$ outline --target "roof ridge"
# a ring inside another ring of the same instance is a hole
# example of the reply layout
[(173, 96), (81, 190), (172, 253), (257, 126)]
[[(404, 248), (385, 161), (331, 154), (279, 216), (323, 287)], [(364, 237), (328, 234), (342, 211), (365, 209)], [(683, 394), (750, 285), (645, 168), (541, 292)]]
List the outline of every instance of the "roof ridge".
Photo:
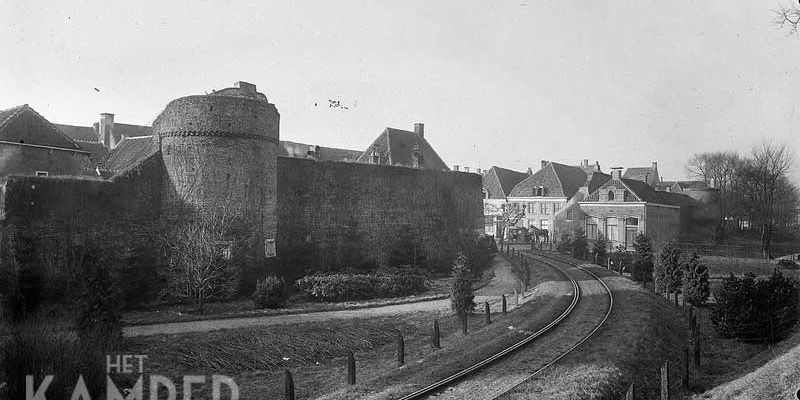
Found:
[(27, 103), (2, 110), (0, 112), (5, 112), (15, 110), (10, 114), (2, 121), (0, 121), (0, 132), (5, 126), (5, 125), (21, 112), (23, 110), (31, 107)]
[[(15, 111), (4, 120), (0, 124), (0, 131), (15, 117), (21, 114), (23, 111), (28, 110), (32, 112), (35, 116), (44, 122), (57, 134), (61, 136), (74, 146), (73, 148), (63, 147), (64, 149), (77, 150), (82, 150), (78, 144), (74, 140), (59, 129), (51, 122), (26, 103), (20, 106), (18, 106), (18, 110)], [(51, 146), (54, 147), (63, 148), (56, 146)]]
[[(566, 197), (566, 191), (564, 187), (563, 183), (558, 173), (553, 165), (553, 164), (557, 164), (549, 160), (548, 164), (551, 168), (561, 189), (562, 193), (562, 195)], [(558, 164), (561, 165), (563, 164)]]

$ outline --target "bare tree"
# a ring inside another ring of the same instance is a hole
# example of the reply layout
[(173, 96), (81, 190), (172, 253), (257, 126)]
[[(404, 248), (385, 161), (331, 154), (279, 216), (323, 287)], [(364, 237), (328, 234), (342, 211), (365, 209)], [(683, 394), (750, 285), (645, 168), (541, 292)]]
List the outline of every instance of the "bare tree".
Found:
[(719, 208), (718, 227), (723, 230), (727, 228), (726, 222), (735, 220), (740, 218), (742, 213), (741, 206), (738, 177), (737, 173), (743, 163), (742, 158), (734, 151), (719, 151), (717, 152), (708, 152), (695, 154), (689, 161), (686, 168), (689, 175), (704, 182), (717, 190), (717, 204)]
[(752, 149), (750, 156), (743, 162), (738, 174), (745, 204), (752, 220), (760, 226), (762, 254), (766, 259), (770, 257), (770, 249), (775, 218), (776, 203), (785, 190), (780, 187), (786, 182), (786, 176), (792, 164), (793, 158), (789, 150), (785, 144), (777, 144), (766, 141)]
[(790, 35), (798, 34), (798, 28), (800, 28), (800, 8), (795, 5), (782, 5), (775, 11), (776, 17), (774, 22), (781, 29), (788, 29)]
[(500, 233), (500, 250), (504, 251), (504, 241), (506, 234), (506, 229), (515, 226), (519, 220), (525, 216), (524, 210), (520, 210), (516, 207), (508, 203), (505, 203), (499, 206), (492, 204), (486, 204), (484, 208), (485, 214), (498, 216)]

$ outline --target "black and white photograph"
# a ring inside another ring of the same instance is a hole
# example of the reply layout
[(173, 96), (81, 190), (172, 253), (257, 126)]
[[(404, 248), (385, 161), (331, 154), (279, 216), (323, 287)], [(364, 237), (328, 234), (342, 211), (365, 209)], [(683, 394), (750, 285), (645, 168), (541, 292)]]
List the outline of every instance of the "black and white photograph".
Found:
[(628, 0), (341, 0), (193, 0), (0, 0), (0, 400), (623, 400), (799, 400), (800, 389), (800, 94), (800, 4), (799, 0), (678, 1)]

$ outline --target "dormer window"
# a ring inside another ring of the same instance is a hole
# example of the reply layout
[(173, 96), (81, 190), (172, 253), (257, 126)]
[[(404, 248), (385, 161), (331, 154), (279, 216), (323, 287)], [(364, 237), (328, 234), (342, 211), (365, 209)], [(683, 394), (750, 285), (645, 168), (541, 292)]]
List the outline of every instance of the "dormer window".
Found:
[(615, 197), (615, 194), (613, 190), (609, 190), (607, 195), (608, 201), (614, 201)]
[(538, 186), (533, 188), (533, 196), (537, 196), (541, 197), (545, 195), (545, 190), (543, 186)]
[(35, 176), (38, 177), (47, 177), (49, 176), (49, 172), (47, 171), (35, 171)]
[(380, 164), (380, 156), (378, 153), (374, 152), (372, 154), (372, 163), (375, 164)]
[(420, 167), (422, 163), (422, 156), (420, 152), (416, 151), (412, 154), (412, 166), (415, 168), (420, 168)]

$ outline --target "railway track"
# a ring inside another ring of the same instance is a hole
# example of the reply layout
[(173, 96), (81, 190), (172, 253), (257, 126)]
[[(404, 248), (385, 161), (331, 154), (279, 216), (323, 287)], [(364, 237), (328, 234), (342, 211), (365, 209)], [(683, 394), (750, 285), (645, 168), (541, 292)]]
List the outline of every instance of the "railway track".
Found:
[[(480, 394), (474, 392), (468, 387), (459, 389), (455, 386), (464, 386), (468, 383), (463, 379), (473, 374), (484, 373), (492, 373), (496, 376), (503, 376), (503, 365), (497, 361), (515, 356), (515, 360), (507, 360), (514, 364), (514, 378), (503, 377), (500, 383), (493, 382), (492, 393), (489, 397), (496, 398), (511, 391), (522, 383), (536, 376), (571, 353), (587, 340), (605, 324), (613, 308), (613, 294), (606, 284), (594, 273), (570, 261), (539, 253), (523, 253), (528, 257), (553, 268), (564, 276), (572, 284), (572, 301), (559, 315), (543, 327), (519, 341), (489, 357), (466, 368), (403, 397), (399, 400), (408, 400), (432, 397), (445, 397), (464, 398), (468, 396), (475, 398), (487, 398), (486, 393)], [(586, 334), (574, 341), (570, 342), (569, 347), (563, 351), (547, 359), (544, 365), (536, 365), (535, 369), (520, 376), (519, 371), (520, 367), (528, 367), (534, 363), (530, 360), (518, 357), (521, 353), (517, 350), (534, 343), (553, 330), (573, 313), (579, 305), (583, 292), (581, 285), (572, 272), (568, 270), (574, 268), (591, 277), (600, 285), (608, 297), (608, 306), (602, 319)], [(560, 268), (556, 263), (568, 265), (570, 268)], [(453, 393), (443, 393), (447, 390), (453, 390)], [(506, 369), (513, 368), (506, 365)]]

